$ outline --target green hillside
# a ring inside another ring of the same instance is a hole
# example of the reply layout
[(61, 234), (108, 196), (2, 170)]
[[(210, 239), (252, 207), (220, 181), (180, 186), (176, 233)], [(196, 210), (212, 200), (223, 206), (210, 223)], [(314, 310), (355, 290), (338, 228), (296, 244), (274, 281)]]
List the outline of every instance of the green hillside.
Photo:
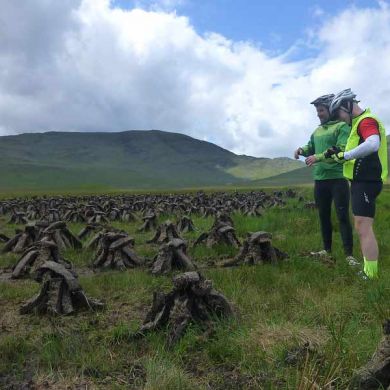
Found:
[(216, 145), (180, 134), (152, 130), (150, 131), (129, 131), (117, 133), (80, 133), (56, 132), (25, 134), (0, 137), (0, 190), (83, 188), (94, 188), (98, 189), (111, 188), (178, 188), (198, 186), (219, 186), (248, 183), (252, 180), (265, 178), (301, 167), (303, 163), (286, 158), (272, 159), (239, 156)]
[(257, 158), (245, 156), (239, 156), (237, 159), (237, 165), (227, 169), (226, 171), (236, 177), (250, 180), (254, 180), (266, 178), (274, 176), (276, 174), (280, 174), (290, 172), (303, 166), (302, 162), (297, 161), (287, 158), (276, 158), (272, 159), (262, 158)]
[(260, 180), (256, 180), (256, 181), (252, 183), (261, 186), (287, 186), (301, 184), (309, 184), (313, 182), (312, 172), (312, 168), (303, 167), (298, 169), (291, 171)]

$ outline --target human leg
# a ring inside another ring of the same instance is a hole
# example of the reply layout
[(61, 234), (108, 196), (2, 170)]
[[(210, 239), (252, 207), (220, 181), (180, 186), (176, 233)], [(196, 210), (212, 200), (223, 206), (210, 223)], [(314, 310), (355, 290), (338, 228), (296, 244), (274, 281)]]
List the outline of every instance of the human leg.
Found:
[(346, 256), (353, 256), (353, 239), (352, 228), (350, 220), (349, 211), (350, 195), (350, 191), (349, 186), (347, 180), (343, 179), (339, 179), (334, 181), (332, 188), (332, 194), (339, 223), (340, 227), (340, 232), (343, 244), (344, 250)]
[(317, 180), (315, 182), (314, 195), (316, 204), (318, 209), (323, 245), (325, 251), (330, 252), (332, 248), (332, 234), (331, 211), (332, 195), (331, 191), (331, 187), (328, 180)]
[(367, 276), (372, 279), (378, 277), (378, 266), (379, 250), (373, 227), (375, 212), (375, 202), (377, 197), (381, 191), (382, 187), (382, 183), (374, 182), (352, 182), (351, 187), (352, 209), (354, 216), (355, 228), (359, 236), (361, 250), (364, 257), (364, 271)]

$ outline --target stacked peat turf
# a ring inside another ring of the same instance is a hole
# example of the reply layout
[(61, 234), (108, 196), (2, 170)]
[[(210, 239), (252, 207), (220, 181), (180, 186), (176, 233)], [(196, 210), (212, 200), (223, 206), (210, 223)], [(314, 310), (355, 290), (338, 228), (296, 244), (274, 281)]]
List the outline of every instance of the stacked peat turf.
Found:
[(67, 227), (66, 222), (62, 221), (58, 221), (50, 224), (47, 228), (42, 231), (42, 235), (50, 240), (54, 241), (62, 251), (63, 250), (71, 248), (74, 249), (79, 249), (83, 246), (81, 242)]
[(137, 255), (134, 250), (134, 239), (125, 233), (111, 231), (101, 233), (97, 246), (97, 250), (93, 266), (94, 268), (113, 269), (125, 270), (127, 268), (132, 268), (141, 266), (144, 264), (144, 260)]
[(143, 324), (135, 335), (137, 337), (142, 337), (148, 332), (163, 328), (168, 327), (169, 331), (167, 342), (168, 346), (174, 345), (184, 334), (190, 323), (195, 322), (210, 325), (214, 318), (225, 318), (233, 315), (233, 310), (231, 305), (225, 297), (214, 289), (210, 280), (206, 280), (202, 275), (197, 272), (187, 272), (173, 278), (173, 290), (166, 294), (159, 292), (154, 293), (152, 306)]
[(93, 232), (99, 232), (104, 229), (104, 226), (100, 224), (90, 223), (92, 224), (88, 224), (83, 228), (82, 229), (77, 236), (79, 240), (82, 240), (89, 237)]
[(254, 204), (256, 205), (245, 206), (243, 210), (242, 214), (246, 216), (262, 216), (261, 210), (261, 206)]
[(177, 229), (180, 233), (184, 233), (191, 232), (195, 230), (195, 227), (193, 222), (189, 216), (182, 216), (180, 220), (177, 225)]
[(42, 284), (40, 292), (35, 296), (20, 307), (20, 314), (30, 314), (32, 313), (39, 314), (68, 315), (81, 310), (96, 310), (101, 309), (105, 306), (101, 302), (87, 297), (83, 291), (80, 285), (76, 274), (59, 263), (51, 261), (46, 261), (36, 271), (35, 280)]
[(236, 257), (232, 260), (224, 263), (223, 266), (234, 266), (242, 264), (252, 265), (268, 263), (275, 264), (282, 260), (286, 259), (289, 255), (272, 246), (272, 235), (269, 233), (260, 231), (253, 233), (249, 233), (240, 250)]
[[(263, 191), (237, 192), (217, 192), (207, 194), (201, 191), (195, 194), (123, 195), (110, 196), (106, 195), (98, 196), (94, 195), (77, 197), (73, 196), (61, 197), (36, 197), (29, 199), (16, 198), (0, 202), (0, 214), (7, 214), (15, 211), (26, 212), (34, 221), (38, 218), (46, 219), (49, 223), (60, 219), (65, 220), (65, 215), (71, 220), (79, 218), (74, 211), (79, 212), (87, 222), (107, 223), (108, 215), (114, 213), (116, 219), (119, 209), (123, 219), (123, 209), (133, 212), (141, 212), (145, 216), (149, 214), (168, 213), (178, 215), (190, 215), (194, 213), (215, 216), (219, 213), (224, 212), (231, 213), (245, 210), (249, 213), (257, 212), (260, 208), (264, 209), (275, 206), (281, 206), (285, 204), (284, 199), (295, 196), (292, 191), (282, 191), (272, 194), (268, 194)], [(71, 219), (69, 212), (70, 208), (74, 208)], [(25, 224), (26, 221), (19, 221)]]
[(10, 218), (7, 223), (10, 224), (27, 224), (28, 222), (27, 218), (26, 217), (25, 212), (19, 211), (13, 211)]
[(55, 208), (50, 208), (48, 211), (47, 215), (44, 218), (49, 224), (60, 221), (61, 220), (60, 211), (59, 209)]
[(233, 246), (237, 248), (240, 246), (240, 242), (236, 236), (234, 226), (233, 228), (231, 218), (223, 214), (219, 217), (217, 217), (210, 231), (201, 234), (197, 239), (194, 244), (195, 246), (201, 243), (206, 242), (207, 247), (211, 247), (220, 244), (224, 244)]
[(11, 204), (9, 202), (5, 201), (1, 202), (0, 203), (0, 215), (4, 215), (8, 213), (11, 208)]
[(176, 238), (180, 238), (180, 237), (177, 231), (175, 224), (168, 220), (160, 225), (157, 229), (153, 238), (147, 241), (147, 243), (152, 243), (159, 244), (166, 243)]
[(370, 361), (363, 367), (357, 371), (353, 379), (351, 388), (363, 390), (386, 389), (390, 388), (390, 320), (386, 320), (383, 326), (383, 331), (384, 335)]
[(58, 263), (69, 269), (71, 268), (71, 263), (63, 259), (60, 255), (59, 249), (55, 242), (45, 238), (36, 242), (24, 251), (20, 258), (14, 267), (12, 273), (11, 277), (15, 279), (23, 277), (29, 275), (33, 273), (45, 262), (49, 261)]
[(39, 237), (39, 229), (34, 225), (26, 225), (24, 231), (20, 230), (16, 230), (15, 236), (8, 240), (2, 250), (3, 253), (12, 252), (17, 253), (21, 253), (34, 243)]
[(37, 208), (33, 205), (30, 204), (27, 208), (26, 215), (27, 219), (31, 221), (37, 220), (41, 218), (41, 214), (38, 208)]
[(228, 224), (233, 227), (234, 227), (234, 223), (232, 219), (229, 214), (230, 213), (222, 212), (217, 212), (217, 214), (215, 217), (215, 219), (213, 225), (214, 226), (220, 223), (221, 222)]
[(124, 222), (132, 222), (137, 220), (136, 216), (133, 214), (129, 207), (125, 207), (122, 212), (121, 219)]
[(295, 198), (297, 195), (296, 191), (292, 189), (288, 189), (285, 194), (287, 198)]
[(112, 207), (108, 213), (108, 219), (111, 221), (117, 221), (121, 220), (121, 212), (118, 207)]
[(214, 216), (217, 215), (218, 211), (215, 207), (209, 206), (201, 206), (200, 209), (203, 218), (206, 218), (210, 216)]
[(89, 217), (87, 222), (90, 224), (94, 223), (99, 224), (108, 224), (109, 222), (104, 211), (101, 211), (95, 210), (93, 215), (90, 217)]
[[(86, 248), (91, 249), (97, 249), (102, 238), (106, 233), (114, 233), (119, 234), (121, 237), (129, 235), (123, 230), (118, 229), (108, 225), (104, 225), (95, 224), (96, 228), (96, 229), (93, 230), (97, 232), (90, 240), (86, 245)], [(86, 228), (88, 229), (95, 225), (89, 224)], [(84, 229), (79, 233), (81, 234), (84, 230)]]
[(187, 247), (185, 241), (179, 238), (175, 238), (167, 243), (162, 245), (159, 249), (158, 253), (153, 260), (152, 270), (152, 274), (165, 274), (170, 272), (174, 269), (185, 271), (192, 271), (196, 269), (196, 267), (193, 262), (188, 256), (186, 252)]
[(83, 214), (81, 210), (74, 206), (68, 206), (67, 210), (64, 215), (64, 220), (68, 222), (78, 223), (82, 223), (86, 222), (86, 218), (84, 214)]
[(148, 232), (157, 228), (157, 217), (155, 213), (153, 212), (151, 212), (142, 217), (142, 219), (144, 222), (142, 226), (137, 230), (140, 232)]

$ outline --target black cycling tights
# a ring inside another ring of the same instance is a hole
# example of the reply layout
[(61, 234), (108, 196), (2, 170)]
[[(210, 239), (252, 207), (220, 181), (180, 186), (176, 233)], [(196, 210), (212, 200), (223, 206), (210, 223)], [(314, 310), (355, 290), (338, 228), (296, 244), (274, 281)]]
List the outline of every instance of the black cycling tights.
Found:
[(315, 181), (314, 194), (315, 200), (319, 213), (321, 229), (324, 247), (324, 250), (331, 251), (332, 245), (332, 234), (331, 209), (332, 201), (334, 201), (336, 212), (340, 226), (340, 232), (344, 247), (344, 251), (347, 256), (352, 255), (353, 247), (353, 242), (352, 229), (349, 216), (349, 208), (350, 192), (347, 180), (343, 179), (332, 179), (328, 180), (319, 180)]

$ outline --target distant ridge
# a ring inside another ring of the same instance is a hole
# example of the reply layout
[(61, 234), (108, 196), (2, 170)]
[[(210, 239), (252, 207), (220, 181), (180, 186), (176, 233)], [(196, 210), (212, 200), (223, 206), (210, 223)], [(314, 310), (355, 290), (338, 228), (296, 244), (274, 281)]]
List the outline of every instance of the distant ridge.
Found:
[(122, 189), (173, 188), (250, 184), (251, 182), (292, 171), (303, 166), (302, 162), (286, 158), (271, 159), (237, 155), (214, 144), (181, 134), (154, 130), (134, 130), (117, 133), (99, 132), (92, 133), (62, 132), (30, 133), (0, 137), (0, 190), (43, 189), (104, 188)]

